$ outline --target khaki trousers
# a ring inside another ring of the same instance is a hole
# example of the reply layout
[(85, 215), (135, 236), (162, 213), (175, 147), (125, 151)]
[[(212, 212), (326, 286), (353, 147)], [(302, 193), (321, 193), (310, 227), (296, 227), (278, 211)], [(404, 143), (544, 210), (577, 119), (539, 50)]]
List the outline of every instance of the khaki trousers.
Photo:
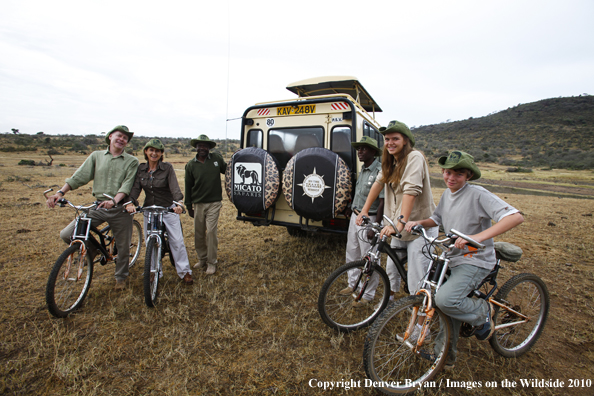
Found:
[[(130, 256), (129, 252), (130, 246), (131, 236), (133, 229), (133, 217), (121, 207), (118, 207), (107, 210), (103, 209), (90, 210), (88, 217), (92, 219), (91, 224), (96, 227), (105, 222), (110, 225), (117, 244), (118, 252), (116, 263), (115, 276), (116, 280), (125, 280), (129, 274), (129, 264)], [(60, 237), (68, 244), (71, 242), (71, 238), (76, 224), (76, 220), (74, 220), (60, 232)], [(98, 252), (89, 252), (92, 258)]]
[(216, 265), (217, 261), (218, 239), (217, 235), (219, 214), (222, 207), (222, 201), (207, 203), (193, 203), (194, 215), (195, 247), (198, 257), (200, 263), (212, 265)]

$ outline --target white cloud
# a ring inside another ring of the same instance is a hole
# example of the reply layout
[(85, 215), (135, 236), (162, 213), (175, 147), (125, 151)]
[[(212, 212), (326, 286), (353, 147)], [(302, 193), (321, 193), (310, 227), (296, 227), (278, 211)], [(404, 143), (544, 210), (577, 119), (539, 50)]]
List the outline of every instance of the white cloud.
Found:
[(383, 124), (396, 117), (414, 126), (482, 116), (514, 105), (551, 97), (593, 93), (594, 44), (590, 20), (594, 4), (586, 0), (560, 3), (551, 1), (448, 2), (352, 1), (337, 3), (306, 0), (296, 3), (266, 1), (186, 2), (124, 1), (85, 2), (75, 1), (46, 2), (25, 0), (4, 2), (0, 20), (0, 133), (15, 127), (26, 133), (97, 133), (122, 123), (144, 136), (194, 136), (203, 132), (215, 137), (239, 138), (239, 122), (224, 120), (241, 116), (246, 108), (257, 102), (294, 97), (284, 87), (291, 82), (322, 75), (356, 75), (384, 110), (377, 118)]

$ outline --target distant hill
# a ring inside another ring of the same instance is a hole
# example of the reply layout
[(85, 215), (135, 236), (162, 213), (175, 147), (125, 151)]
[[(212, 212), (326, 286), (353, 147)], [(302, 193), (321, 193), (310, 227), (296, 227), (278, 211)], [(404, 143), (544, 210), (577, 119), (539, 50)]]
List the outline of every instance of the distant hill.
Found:
[[(484, 117), (413, 128), (417, 148), (423, 151), (432, 163), (452, 149), (463, 150), (473, 155), (478, 162), (490, 162), (526, 168), (538, 167), (543, 168), (594, 169), (594, 96), (585, 96), (547, 99), (532, 103), (522, 104)], [(7, 133), (0, 134), (0, 151), (27, 152), (48, 152), (53, 155), (66, 154), (70, 152), (86, 153), (107, 147), (103, 136), (93, 135), (82, 136), (68, 135), (46, 135), (41, 132), (34, 135)], [(185, 155), (191, 155), (190, 138), (161, 138), (167, 148), (166, 152), (172, 152)], [(128, 147), (132, 151), (139, 154), (149, 137), (135, 136)], [(218, 142), (216, 149), (233, 153), (239, 146), (239, 141), (230, 139), (226, 148), (224, 140), (214, 140)]]
[(537, 102), (523, 104), (483, 117), (419, 127), (413, 129), (417, 148), (423, 151), (430, 161), (446, 154), (448, 150), (457, 149), (468, 152), (474, 156), (477, 162), (495, 162), (500, 164), (527, 167), (583, 169), (594, 169), (594, 95), (574, 97), (545, 99)]

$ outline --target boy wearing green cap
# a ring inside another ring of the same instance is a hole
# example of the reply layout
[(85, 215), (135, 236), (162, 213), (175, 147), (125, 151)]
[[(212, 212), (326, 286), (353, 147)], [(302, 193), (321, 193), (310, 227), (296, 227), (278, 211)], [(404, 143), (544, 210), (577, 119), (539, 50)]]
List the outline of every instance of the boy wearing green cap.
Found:
[[(480, 340), (488, 340), (494, 332), (492, 317), (494, 311), (492, 305), (484, 300), (467, 297), (489, 273), (494, 268), (496, 261), (493, 238), (509, 230), (523, 222), (524, 218), (519, 211), (482, 187), (470, 184), (466, 181), (479, 179), (481, 174), (471, 155), (461, 151), (451, 151), (447, 157), (440, 157), (439, 162), (447, 188), (444, 192), (436, 209), (429, 219), (407, 222), (405, 228), (409, 233), (416, 224), (425, 228), (442, 225), (445, 231), (456, 229), (487, 247), (482, 251), (467, 246), (467, 241), (461, 238), (456, 239), (449, 266), (451, 275), (438, 291), (435, 298), (436, 305), (452, 319), (452, 341), (445, 368), (453, 368), (457, 352), (456, 348), (461, 322), (468, 323), (476, 328), (474, 335)], [(497, 221), (493, 226), (491, 220)]]

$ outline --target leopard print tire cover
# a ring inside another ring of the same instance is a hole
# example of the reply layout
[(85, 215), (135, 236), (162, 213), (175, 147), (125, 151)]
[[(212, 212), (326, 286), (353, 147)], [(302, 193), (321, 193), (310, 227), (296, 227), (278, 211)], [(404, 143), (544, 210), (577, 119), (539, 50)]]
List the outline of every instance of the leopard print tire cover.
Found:
[(315, 147), (302, 150), (290, 159), (283, 174), (283, 193), (289, 205), (296, 213), (305, 218), (317, 221), (328, 218), (332, 218), (343, 211), (351, 199), (352, 193), (351, 173), (345, 162), (335, 153), (329, 150)]
[(263, 211), (269, 208), (275, 201), (279, 195), (280, 183), (280, 175), (278, 166), (275, 159), (269, 153), (262, 149), (250, 147), (235, 152), (228, 163), (227, 169), (225, 175), (225, 188), (228, 198), (236, 207), (241, 213), (255, 213)]

